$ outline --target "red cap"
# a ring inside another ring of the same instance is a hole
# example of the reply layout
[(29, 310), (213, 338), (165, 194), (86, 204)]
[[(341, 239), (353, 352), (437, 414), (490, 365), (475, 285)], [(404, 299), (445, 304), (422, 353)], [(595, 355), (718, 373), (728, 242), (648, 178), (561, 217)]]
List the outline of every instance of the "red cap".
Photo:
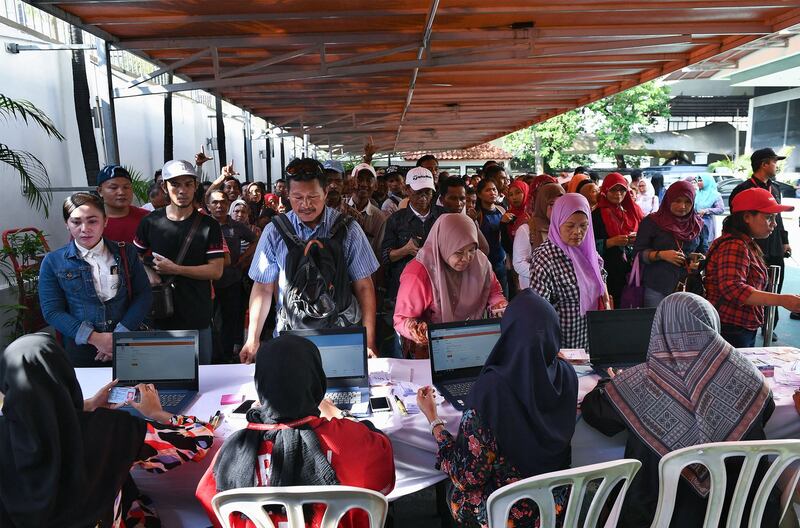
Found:
[(750, 188), (737, 194), (732, 201), (731, 206), (731, 212), (756, 211), (769, 214), (774, 213), (786, 212), (795, 210), (793, 206), (783, 205), (779, 204), (774, 197), (768, 190), (761, 188)]

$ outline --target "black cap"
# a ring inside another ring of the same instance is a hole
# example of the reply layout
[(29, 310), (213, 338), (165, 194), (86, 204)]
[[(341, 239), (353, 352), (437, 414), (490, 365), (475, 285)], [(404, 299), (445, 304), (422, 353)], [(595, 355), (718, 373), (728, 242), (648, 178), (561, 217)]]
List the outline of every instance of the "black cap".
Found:
[(770, 159), (783, 160), (787, 157), (777, 155), (772, 148), (764, 148), (754, 151), (751, 156), (751, 164), (755, 167), (760, 167), (761, 162)]

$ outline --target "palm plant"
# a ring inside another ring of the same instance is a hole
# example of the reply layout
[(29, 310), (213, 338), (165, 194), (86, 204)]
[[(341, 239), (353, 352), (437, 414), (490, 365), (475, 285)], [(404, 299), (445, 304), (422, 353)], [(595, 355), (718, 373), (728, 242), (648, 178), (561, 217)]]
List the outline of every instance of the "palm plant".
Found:
[[(49, 190), (50, 184), (49, 176), (43, 163), (34, 155), (28, 151), (14, 150), (0, 140), (0, 162), (10, 167), (16, 172), (19, 177), (23, 194), (31, 207), (48, 215), (52, 196)], [(49, 137), (53, 137), (61, 141), (65, 139), (48, 116), (31, 102), (24, 100), (14, 100), (0, 93), (0, 119), (7, 121), (11, 119), (19, 119), (28, 124), (34, 124), (42, 128)]]

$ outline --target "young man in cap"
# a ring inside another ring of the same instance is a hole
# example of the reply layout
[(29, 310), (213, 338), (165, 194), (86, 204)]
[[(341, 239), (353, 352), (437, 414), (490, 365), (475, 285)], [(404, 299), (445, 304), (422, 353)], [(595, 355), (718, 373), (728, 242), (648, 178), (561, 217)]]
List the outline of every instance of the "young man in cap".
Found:
[(97, 191), (104, 203), (107, 222), (103, 237), (119, 242), (132, 243), (141, 219), (148, 215), (149, 211), (131, 205), (133, 199), (132, 180), (130, 175), (124, 167), (117, 165), (106, 165), (97, 175)]
[(405, 190), (405, 180), (399, 166), (391, 165), (386, 168), (384, 175), (386, 179), (388, 190), (387, 198), (380, 208), (387, 217), (398, 210), (400, 204), (405, 197), (404, 188)]
[(364, 231), (377, 258), (380, 258), (382, 242), (386, 219), (385, 215), (370, 201), (376, 186), (376, 171), (370, 164), (363, 163), (356, 166), (353, 170), (354, 177), (352, 194), (347, 203), (358, 214), (357, 220)]
[[(780, 205), (781, 197), (780, 189), (773, 182), (777, 173), (777, 161), (784, 160), (786, 156), (779, 156), (770, 148), (763, 148), (753, 152), (751, 156), (752, 177), (736, 186), (730, 195), (729, 205), (733, 203), (733, 199), (742, 191), (752, 188), (760, 188), (768, 190)], [(780, 278), (777, 291), (781, 293), (784, 277), (784, 259), (792, 254), (788, 238), (788, 233), (784, 227), (781, 215), (777, 214), (777, 225), (769, 237), (765, 239), (760, 239), (756, 241), (763, 252), (767, 266), (777, 265), (780, 269)], [(778, 341), (777, 335), (773, 333), (773, 341)], [(800, 318), (800, 315), (793, 314), (792, 318)], [(778, 315), (776, 311), (775, 326), (778, 321)]]
[[(195, 329), (200, 331), (200, 364), (210, 364), (212, 355), (211, 321), (213, 305), (211, 295), (211, 281), (220, 279), (223, 273), (224, 255), (222, 232), (219, 223), (209, 216), (198, 212), (193, 205), (198, 185), (195, 169), (192, 164), (183, 160), (173, 160), (166, 163), (162, 170), (163, 184), (171, 203), (145, 217), (140, 224), (134, 242), (146, 265), (153, 270), (162, 281), (173, 279), (174, 315), (167, 319), (154, 320), (155, 328), (166, 330), (190, 330)], [(175, 262), (184, 243), (190, 236), (190, 243), (181, 264)]]

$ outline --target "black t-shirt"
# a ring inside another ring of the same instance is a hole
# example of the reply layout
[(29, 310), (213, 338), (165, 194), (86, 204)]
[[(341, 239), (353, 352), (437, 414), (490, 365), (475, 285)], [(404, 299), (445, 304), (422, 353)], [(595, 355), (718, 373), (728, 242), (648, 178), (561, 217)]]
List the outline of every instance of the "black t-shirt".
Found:
[(223, 275), (219, 280), (214, 282), (215, 288), (224, 288), (232, 285), (240, 281), (242, 277), (242, 271), (237, 265), (241, 255), (241, 242), (244, 240), (251, 244), (256, 241), (256, 237), (252, 230), (244, 224), (233, 220), (229, 218), (225, 224), (220, 224), (222, 231), (230, 252), (231, 261), (231, 265), (224, 268)]
[[(166, 215), (166, 208), (161, 208), (144, 217), (139, 225), (134, 243), (148, 265), (152, 262), (152, 251), (175, 261), (197, 215), (201, 217), (200, 225), (194, 235), (181, 265), (194, 266), (207, 264), (212, 259), (224, 257), (221, 227), (217, 221), (196, 211), (184, 221), (170, 221)], [(172, 318), (154, 321), (156, 328), (168, 330), (189, 329), (204, 329), (210, 326), (213, 305), (211, 295), (211, 281), (193, 279), (177, 275), (174, 280), (174, 295), (175, 313)], [(161, 278), (167, 280), (168, 275)]]

